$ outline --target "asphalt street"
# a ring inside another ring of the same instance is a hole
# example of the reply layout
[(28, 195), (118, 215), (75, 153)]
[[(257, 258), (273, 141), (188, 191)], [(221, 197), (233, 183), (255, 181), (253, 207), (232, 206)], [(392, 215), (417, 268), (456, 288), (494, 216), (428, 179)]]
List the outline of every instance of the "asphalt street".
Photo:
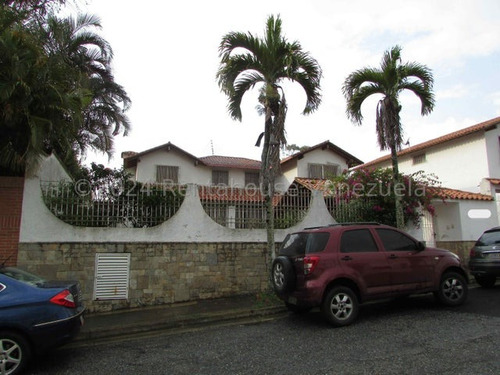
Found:
[(498, 354), (500, 343), (500, 286), (488, 290), (477, 288), (471, 289), (467, 303), (459, 308), (444, 308), (438, 305), (431, 296), (419, 296), (396, 302), (392, 301), (367, 305), (362, 308), (358, 321), (350, 327), (332, 328), (325, 323), (317, 310), (304, 315), (282, 314), (275, 320), (257, 324), (226, 325), (174, 334), (164, 334), (87, 346), (62, 348), (41, 359), (26, 373), (39, 375), (84, 374), (253, 374), (442, 374), (500, 374), (500, 360)]

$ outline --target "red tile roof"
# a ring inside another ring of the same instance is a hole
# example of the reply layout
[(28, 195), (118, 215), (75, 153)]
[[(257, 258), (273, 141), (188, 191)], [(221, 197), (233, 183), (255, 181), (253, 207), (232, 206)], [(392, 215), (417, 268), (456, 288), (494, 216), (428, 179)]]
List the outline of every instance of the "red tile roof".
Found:
[(500, 185), (500, 179), (496, 178), (487, 178), (487, 180), (491, 182), (494, 185)]
[(315, 190), (322, 191), (324, 195), (331, 195), (330, 182), (329, 180), (317, 179), (306, 178), (302, 178), (296, 177), (293, 181), (311, 191)]
[[(500, 123), (500, 117), (492, 119), (445, 135), (407, 148), (402, 150), (398, 152), (398, 156), (401, 156), (424, 150), (428, 148), (448, 142), (453, 140), (479, 132), (483, 132), (489, 130), (493, 128)], [(389, 154), (364, 164), (358, 167), (366, 167), (390, 160), (391, 156)]]
[[(475, 193), (454, 189), (439, 187), (429, 187), (428, 189), (433, 193), (439, 198), (443, 199), (458, 200), (474, 200), (491, 201), (493, 200), (492, 196), (478, 193)], [(328, 180), (313, 179), (301, 178), (295, 178), (295, 182), (304, 187), (310, 190), (317, 190), (321, 191), (326, 195), (331, 195), (330, 183), (332, 183)]]
[(237, 157), (215, 156), (208, 156), (199, 158), (204, 164), (210, 167), (221, 168), (235, 168), (253, 170), (260, 170), (261, 165), (260, 161), (245, 158)]
[(470, 192), (447, 188), (439, 187), (430, 187), (429, 190), (434, 193), (437, 197), (442, 199), (459, 200), (474, 200), (489, 201), (493, 201), (493, 196), (478, 193), (474, 193)]

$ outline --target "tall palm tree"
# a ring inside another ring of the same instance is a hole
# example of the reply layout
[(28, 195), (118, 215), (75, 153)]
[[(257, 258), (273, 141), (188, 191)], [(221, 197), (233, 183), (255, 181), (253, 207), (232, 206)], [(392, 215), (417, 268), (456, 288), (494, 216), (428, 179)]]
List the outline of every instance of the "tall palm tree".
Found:
[(399, 184), (399, 175), (397, 153), (401, 149), (403, 142), (402, 126), (400, 117), (401, 105), (398, 97), (402, 91), (408, 90), (414, 93), (421, 101), (421, 116), (429, 114), (434, 109), (433, 78), (431, 70), (426, 66), (414, 62), (401, 64), (401, 46), (395, 46), (390, 50), (386, 51), (383, 56), (380, 69), (370, 68), (364, 68), (351, 73), (346, 79), (343, 86), (343, 93), (347, 101), (347, 116), (354, 122), (361, 125), (363, 118), (361, 111), (362, 103), (373, 94), (379, 94), (383, 97), (379, 100), (376, 110), (376, 129), (380, 150), (390, 149), (393, 173), (393, 180), (396, 208), (396, 219), (398, 228), (403, 228), (405, 224), (401, 197), (397, 191)]
[(94, 15), (82, 14), (75, 18), (71, 17), (60, 19), (53, 16), (48, 17), (46, 30), (48, 37), (46, 46), (49, 56), (65, 61), (74, 71), (81, 88), (88, 91), (85, 105), (82, 109), (82, 124), (77, 127), (72, 149), (79, 155), (83, 155), (88, 147), (111, 155), (113, 147), (113, 137), (122, 132), (126, 135), (130, 128), (129, 120), (124, 112), (130, 107), (130, 99), (122, 86), (115, 82), (111, 69), (111, 64), (113, 53), (109, 43), (93, 31), (101, 28), (100, 19)]
[(0, 16), (0, 54), (2, 58), (0, 62), (0, 164), (0, 170), (23, 175), (27, 168), (34, 168), (41, 155), (55, 150), (63, 160), (75, 166), (82, 155), (90, 148), (111, 154), (113, 144), (113, 137), (121, 132), (126, 133), (130, 126), (125, 113), (131, 101), (122, 87), (115, 82), (111, 71), (112, 51), (108, 43), (95, 32), (101, 26), (97, 17), (85, 15), (60, 19), (50, 14), (42, 18), (30, 19), (27, 13), (18, 14), (8, 7), (3, 7)]
[(259, 137), (257, 146), (264, 137), (262, 153), (261, 175), (262, 189), (265, 196), (267, 212), (266, 219), (268, 250), (272, 260), (275, 255), (274, 228), (274, 212), (272, 202), (272, 198), (274, 194), (274, 180), (279, 171), (279, 149), (286, 144), (285, 129), (285, 122), (287, 107), (285, 96), (281, 83), (286, 80), (298, 83), (304, 90), (306, 94), (306, 104), (302, 114), (309, 114), (317, 109), (321, 101), (320, 89), (321, 69), (316, 60), (303, 50), (298, 41), (288, 42), (282, 34), (282, 23), (280, 17), (270, 16), (267, 20), (264, 38), (256, 37), (250, 33), (230, 32), (223, 37), (219, 49), (219, 55), (221, 61), (217, 76), (219, 86), (222, 92), (228, 96), (228, 111), (232, 119), (242, 121), (241, 104), (244, 94), (256, 85), (260, 85), (259, 92), (260, 113), (264, 115), (265, 121), (264, 131)]

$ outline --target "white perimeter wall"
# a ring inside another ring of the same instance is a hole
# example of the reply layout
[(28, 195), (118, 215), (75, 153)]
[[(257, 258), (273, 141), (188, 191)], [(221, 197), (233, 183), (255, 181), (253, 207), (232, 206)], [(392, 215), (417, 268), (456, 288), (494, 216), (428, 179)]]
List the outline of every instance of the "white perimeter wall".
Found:
[[(262, 229), (233, 229), (222, 226), (216, 223), (205, 213), (199, 199), (197, 186), (192, 184), (188, 185), (187, 194), (179, 211), (169, 220), (158, 226), (150, 228), (100, 228), (78, 227), (65, 223), (53, 215), (48, 209), (42, 199), (40, 181), (54, 181), (55, 176), (65, 174), (55, 157), (50, 156), (42, 164), (37, 176), (25, 179), (20, 238), (20, 243), (41, 242), (266, 242), (266, 231)], [(275, 231), (275, 241), (281, 242), (286, 234), (307, 227), (331, 224), (335, 222), (326, 208), (321, 192), (315, 191), (312, 195), (311, 205), (305, 218), (302, 222), (291, 228)]]

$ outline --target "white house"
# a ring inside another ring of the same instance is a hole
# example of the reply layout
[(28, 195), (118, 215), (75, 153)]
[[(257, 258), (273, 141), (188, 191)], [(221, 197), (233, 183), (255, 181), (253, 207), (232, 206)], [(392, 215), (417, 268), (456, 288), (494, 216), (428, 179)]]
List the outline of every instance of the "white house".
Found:
[[(193, 183), (200, 185), (223, 185), (235, 187), (259, 186), (260, 161), (240, 157), (214, 156), (196, 157), (169, 142), (160, 146), (137, 153), (133, 152), (126, 152), (122, 153), (124, 167), (138, 182), (168, 182), (184, 184)], [(296, 177), (315, 178), (327, 178), (332, 175), (336, 175), (348, 168), (362, 163), (362, 161), (328, 141), (326, 141), (286, 158), (281, 161), (281, 174), (276, 181), (277, 191), (285, 192)]]
[[(483, 231), (499, 224), (498, 210), (494, 200), (500, 191), (495, 188), (499, 187), (500, 167), (500, 116), (449, 134), (403, 149), (398, 154), (398, 164), (400, 172), (409, 174), (420, 171), (436, 175), (444, 188), (440, 189), (439, 194), (442, 199), (436, 201), (436, 214), (428, 229), (433, 231), (433, 235), (436, 241), (472, 241), (478, 238)], [(364, 164), (358, 167), (377, 168), (388, 168), (392, 167), (390, 154)]]
[[(440, 137), (403, 149), (398, 154), (398, 163), (400, 171), (408, 174), (423, 170), (428, 173), (436, 174), (444, 187), (474, 192), (488, 192), (480, 189), (481, 182), (485, 178), (500, 178), (500, 117), (492, 119)], [(377, 167), (386, 168), (391, 167), (391, 161), (390, 154), (366, 163), (362, 167)]]

